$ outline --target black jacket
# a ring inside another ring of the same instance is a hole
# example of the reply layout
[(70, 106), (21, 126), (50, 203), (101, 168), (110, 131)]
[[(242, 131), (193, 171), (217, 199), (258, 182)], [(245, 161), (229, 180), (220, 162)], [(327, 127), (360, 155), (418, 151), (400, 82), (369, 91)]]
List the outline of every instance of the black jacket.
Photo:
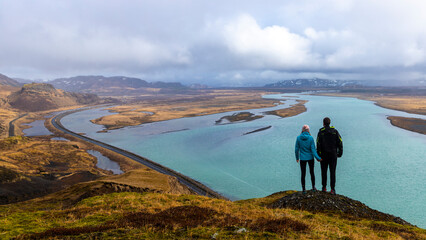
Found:
[(337, 157), (341, 157), (343, 153), (343, 146), (341, 137), (338, 131), (332, 126), (331, 127), (327, 126), (322, 128), (321, 128), (318, 133), (317, 140), (317, 152), (319, 156), (330, 155), (337, 155)]

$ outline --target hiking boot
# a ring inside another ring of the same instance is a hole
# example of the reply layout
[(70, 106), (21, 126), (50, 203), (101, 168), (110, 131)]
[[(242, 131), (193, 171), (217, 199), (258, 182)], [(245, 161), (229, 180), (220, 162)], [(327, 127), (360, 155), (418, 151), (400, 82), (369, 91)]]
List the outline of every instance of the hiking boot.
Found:
[(302, 194), (306, 194), (306, 190), (304, 190), (303, 189)]
[(327, 191), (325, 187), (323, 187), (322, 190), (322, 192), (326, 192)]
[(312, 189), (313, 192), (316, 192), (317, 190), (314, 186)]
[(329, 192), (333, 195), (336, 195), (336, 193), (334, 189), (333, 189)]

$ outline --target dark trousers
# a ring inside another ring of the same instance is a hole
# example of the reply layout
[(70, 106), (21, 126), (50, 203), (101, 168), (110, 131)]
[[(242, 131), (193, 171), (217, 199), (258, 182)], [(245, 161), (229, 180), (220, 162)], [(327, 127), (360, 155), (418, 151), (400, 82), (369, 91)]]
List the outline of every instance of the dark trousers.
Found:
[(313, 160), (303, 161), (305, 160), (300, 160), (301, 176), (302, 189), (305, 190), (305, 183), (306, 169), (306, 165), (308, 162), (310, 172), (312, 187), (313, 188), (315, 187), (315, 183), (314, 166), (314, 160), (312, 159)]
[(335, 175), (336, 170), (337, 160), (337, 155), (335, 154), (324, 154), (320, 157), (322, 157), (322, 161), (320, 162), (321, 166), (322, 183), (322, 187), (326, 189), (327, 183), (327, 175), (328, 167), (330, 170), (330, 185), (332, 190), (335, 190), (336, 174)]

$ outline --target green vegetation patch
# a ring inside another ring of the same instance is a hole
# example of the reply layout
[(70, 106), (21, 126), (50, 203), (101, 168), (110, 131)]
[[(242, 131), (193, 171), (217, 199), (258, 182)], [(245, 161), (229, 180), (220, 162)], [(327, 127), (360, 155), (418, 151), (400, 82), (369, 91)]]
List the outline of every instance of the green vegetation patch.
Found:
[(9, 214), (7, 216), (3, 216), (0, 220), (0, 238), (4, 239), (8, 239), (12, 237), (15, 237), (21, 234), (33, 233), (47, 230), (48, 228), (55, 227), (56, 223), (53, 218), (48, 220), (50, 221), (45, 221), (45, 212), (39, 211), (35, 212), (21, 212)]

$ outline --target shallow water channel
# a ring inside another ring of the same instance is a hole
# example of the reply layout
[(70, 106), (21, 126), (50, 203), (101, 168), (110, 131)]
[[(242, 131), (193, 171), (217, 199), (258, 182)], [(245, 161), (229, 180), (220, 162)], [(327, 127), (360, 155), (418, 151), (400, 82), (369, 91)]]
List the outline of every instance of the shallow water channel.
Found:
[(120, 168), (119, 164), (117, 162), (113, 161), (111, 161), (108, 157), (104, 156), (99, 152), (94, 150), (88, 150), (87, 152), (93, 156), (94, 156), (97, 158), (97, 162), (96, 166), (99, 168), (109, 171), (113, 172), (113, 174), (120, 174), (124, 173)]

